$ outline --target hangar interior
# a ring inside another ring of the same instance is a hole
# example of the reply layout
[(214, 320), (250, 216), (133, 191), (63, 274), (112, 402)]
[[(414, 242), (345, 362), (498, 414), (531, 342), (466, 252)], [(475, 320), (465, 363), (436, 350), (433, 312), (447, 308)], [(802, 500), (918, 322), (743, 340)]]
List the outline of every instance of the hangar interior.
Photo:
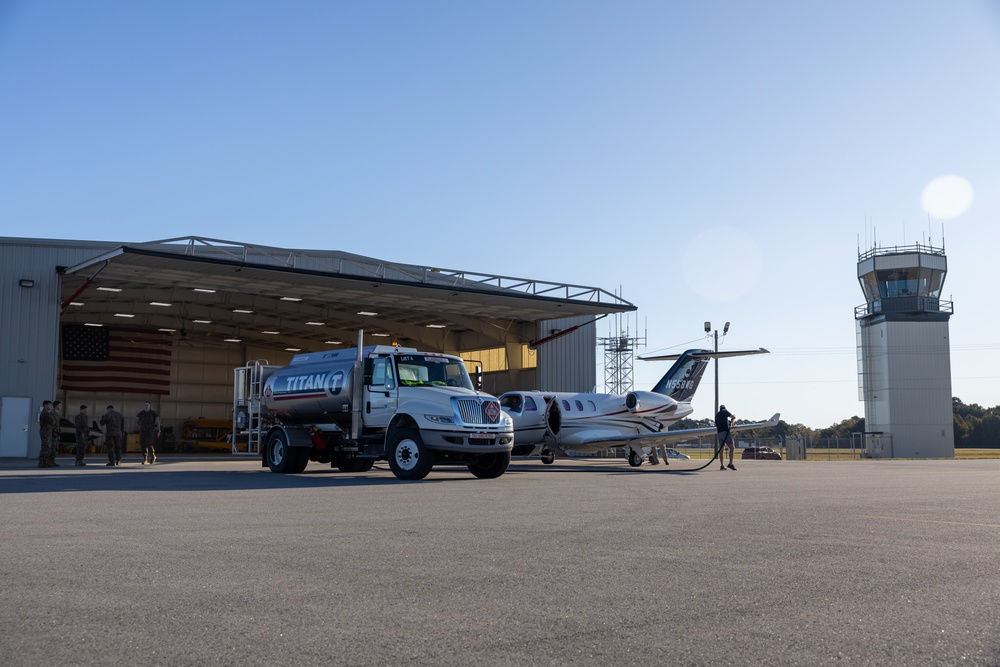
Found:
[[(296, 353), (356, 345), (359, 329), (364, 331), (364, 345), (391, 344), (459, 355), (484, 369), (484, 390), (496, 395), (510, 389), (589, 391), (596, 386), (596, 327), (584, 325), (602, 315), (635, 311), (633, 304), (600, 288), (385, 261), (339, 251), (287, 249), (198, 237), (183, 237), (136, 244), (8, 238), (0, 240), (4, 335), (0, 337), (1, 397), (29, 397), (32, 417), (46, 397), (63, 400), (65, 416), (72, 417), (81, 403), (91, 406), (90, 416), (97, 419), (111, 403), (131, 420), (147, 399), (176, 434), (190, 418), (230, 419), (234, 368), (256, 359), (285, 366)], [(157, 392), (94, 390), (83, 377), (68, 383), (64, 369), (67, 331), (83, 331), (86, 326), (114, 331), (142, 332), (164, 340), (170, 365)], [(534, 348), (528, 344), (579, 325), (572, 333)], [(0, 428), (22, 420), (21, 415), (0, 410)], [(37, 429), (31, 427), (27, 455), (39, 451)], [(17, 455), (18, 447), (3, 446), (0, 455)], [(27, 328), (17, 324), (26, 320), (34, 324)]]

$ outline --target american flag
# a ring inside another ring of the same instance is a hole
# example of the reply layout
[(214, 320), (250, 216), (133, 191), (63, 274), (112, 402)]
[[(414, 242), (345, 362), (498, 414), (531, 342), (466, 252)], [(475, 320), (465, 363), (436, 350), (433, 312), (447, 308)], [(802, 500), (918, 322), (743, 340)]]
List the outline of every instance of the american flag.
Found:
[(62, 327), (62, 373), (61, 389), (99, 393), (133, 393), (163, 395), (169, 394), (172, 342), (168, 334), (150, 330), (112, 327), (91, 327), (68, 323)]

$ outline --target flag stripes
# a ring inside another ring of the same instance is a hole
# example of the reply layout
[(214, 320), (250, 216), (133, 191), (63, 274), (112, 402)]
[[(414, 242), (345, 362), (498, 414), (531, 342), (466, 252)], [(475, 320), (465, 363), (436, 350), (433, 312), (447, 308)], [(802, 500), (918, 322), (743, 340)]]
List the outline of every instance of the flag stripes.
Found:
[(134, 393), (158, 395), (169, 395), (172, 353), (172, 341), (169, 335), (159, 331), (117, 327), (89, 327), (73, 324), (62, 326), (62, 364), (61, 388), (65, 390), (99, 393)]

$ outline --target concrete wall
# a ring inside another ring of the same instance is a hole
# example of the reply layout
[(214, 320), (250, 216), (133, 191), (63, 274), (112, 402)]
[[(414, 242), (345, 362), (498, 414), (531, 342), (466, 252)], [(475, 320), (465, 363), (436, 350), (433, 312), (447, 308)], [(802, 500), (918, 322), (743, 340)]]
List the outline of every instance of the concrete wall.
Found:
[(883, 321), (861, 327), (865, 389), (866, 430), (891, 434), (891, 456), (905, 458), (954, 458), (954, 450), (949, 335), (948, 322), (906, 321)]

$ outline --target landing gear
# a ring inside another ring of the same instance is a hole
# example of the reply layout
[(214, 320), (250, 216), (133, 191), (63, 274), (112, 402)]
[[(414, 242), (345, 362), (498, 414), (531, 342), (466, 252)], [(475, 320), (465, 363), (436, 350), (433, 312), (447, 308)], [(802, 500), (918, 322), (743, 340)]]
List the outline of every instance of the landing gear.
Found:
[(554, 461), (555, 456), (553, 451), (549, 449), (544, 449), (540, 455), (540, 459), (543, 464), (547, 465), (551, 465)]
[(628, 461), (630, 466), (635, 467), (639, 467), (642, 463), (643, 458), (642, 455), (633, 449), (630, 449)]

